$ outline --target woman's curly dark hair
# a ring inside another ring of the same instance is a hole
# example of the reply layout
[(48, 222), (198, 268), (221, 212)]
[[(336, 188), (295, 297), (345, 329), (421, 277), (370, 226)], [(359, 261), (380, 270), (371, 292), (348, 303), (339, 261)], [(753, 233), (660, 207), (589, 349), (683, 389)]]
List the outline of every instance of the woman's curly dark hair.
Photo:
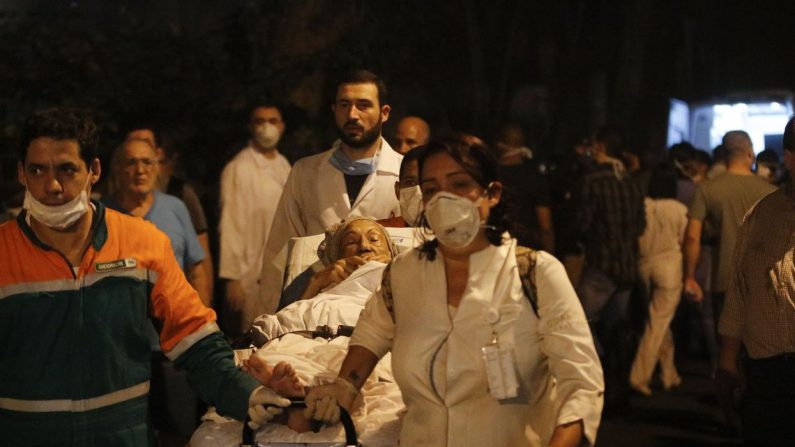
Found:
[[(498, 163), (489, 147), (478, 138), (467, 134), (455, 134), (441, 139), (434, 139), (425, 146), (418, 160), (420, 182), (422, 182), (422, 174), (425, 163), (429, 158), (437, 154), (444, 153), (450, 156), (454, 160), (483, 188), (487, 190), (492, 183), (498, 180)], [(486, 225), (485, 235), (489, 242), (498, 247), (505, 241), (504, 234), (511, 226), (507, 211), (508, 206), (503, 196), (499, 203), (491, 209)], [(438, 240), (426, 238), (431, 230), (423, 210), (417, 225), (422, 229), (421, 234), (423, 242), (419, 250), (420, 257), (427, 257), (430, 261), (435, 259)]]

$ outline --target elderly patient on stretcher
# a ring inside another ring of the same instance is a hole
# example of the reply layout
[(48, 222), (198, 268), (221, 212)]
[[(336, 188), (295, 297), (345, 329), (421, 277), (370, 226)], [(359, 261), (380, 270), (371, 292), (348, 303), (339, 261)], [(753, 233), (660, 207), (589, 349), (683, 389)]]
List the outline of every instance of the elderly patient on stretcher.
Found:
[[(312, 273), (299, 299), (283, 308), (274, 315), (264, 315), (255, 319), (251, 333), (254, 346), (264, 346), (242, 361), (242, 367), (261, 382), (283, 396), (291, 398), (302, 398), (305, 394), (305, 387), (328, 382), (334, 379), (347, 350), (347, 337), (327, 340), (305, 336), (319, 326), (354, 326), (365, 303), (380, 284), (384, 269), (395, 253), (395, 249), (386, 230), (371, 218), (352, 217), (329, 229), (318, 250), (319, 257), (325, 268)], [(373, 399), (367, 404), (369, 413), (395, 414), (402, 406), (392, 374), (390, 360), (386, 359), (379, 367), (369, 383), (363, 389), (363, 395), (390, 396), (394, 399)], [(294, 431), (301, 433), (311, 430), (310, 422), (299, 409), (290, 409), (273, 421), (285, 424)]]
[(325, 238), (318, 248), (318, 255), (324, 268), (316, 272), (309, 269), (297, 277), (293, 284), (287, 288), (280, 305), (286, 305), (274, 315), (263, 315), (254, 320), (251, 333), (253, 344), (259, 346), (286, 333), (307, 330), (313, 331), (319, 326), (325, 325), (335, 328), (339, 325), (354, 326), (365, 303), (380, 284), (384, 268), (396, 253), (396, 249), (384, 227), (371, 219), (357, 216), (347, 219), (327, 230)]

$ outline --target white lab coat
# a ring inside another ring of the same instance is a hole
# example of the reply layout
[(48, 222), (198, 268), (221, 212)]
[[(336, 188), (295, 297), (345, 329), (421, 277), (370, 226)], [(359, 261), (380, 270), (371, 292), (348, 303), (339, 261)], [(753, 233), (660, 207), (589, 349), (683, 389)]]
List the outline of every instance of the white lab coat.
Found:
[[(536, 317), (522, 290), (515, 259), (515, 246), (513, 242), (497, 247), (491, 246), (470, 256), (469, 279), (460, 305), (452, 318), (448, 312), (444, 263), (439, 252), (435, 261), (419, 258), (415, 250), (404, 253), (393, 261), (389, 275), (393, 300), (394, 321), (387, 309), (383, 288), (368, 302), (360, 318), (350, 344), (364, 347), (380, 357), (391, 350), (395, 377), (407, 407), (401, 434), (401, 445), (494, 446), (547, 445), (555, 426), (582, 419), (586, 438), (593, 444), (599, 423), (604, 389), (602, 370), (582, 308), (561, 264), (549, 254), (539, 251), (535, 270), (540, 319)], [(492, 330), (497, 333), (500, 346), (514, 347), (516, 369), (520, 383), (519, 397), (499, 402), (490, 395), (481, 348), (492, 340)], [(499, 317), (494, 325), (489, 323), (489, 315)]]
[(262, 313), (262, 309), (258, 304), (258, 282), (262, 259), (268, 233), (273, 221), (277, 204), (291, 169), (290, 164), (284, 156), (276, 151), (276, 158), (270, 160), (250, 146), (246, 146), (226, 165), (221, 176), (221, 213), (219, 226), (220, 244), (219, 277), (240, 281), (246, 294), (246, 301), (243, 311), (244, 321), (248, 322)]
[(266, 313), (275, 313), (282, 288), (284, 266), (286, 259), (285, 247), (290, 238), (320, 234), (332, 225), (351, 215), (365, 216), (375, 219), (382, 219), (401, 214), (399, 204), (393, 188), (398, 179), (402, 156), (393, 150), (382, 137), (380, 158), (375, 172), (369, 175), (352, 207), (347, 193), (344, 176), (339, 170), (330, 164), (329, 160), (339, 141), (329, 150), (297, 161), (288, 179), (276, 212), (276, 216), (266, 245), (260, 278), (260, 304)]

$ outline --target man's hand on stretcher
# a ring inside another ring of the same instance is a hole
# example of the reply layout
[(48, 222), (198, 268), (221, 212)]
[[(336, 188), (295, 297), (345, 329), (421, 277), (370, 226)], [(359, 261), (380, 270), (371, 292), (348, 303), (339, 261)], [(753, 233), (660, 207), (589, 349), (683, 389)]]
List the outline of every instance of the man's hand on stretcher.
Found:
[(305, 397), (307, 407), (304, 411), (304, 416), (308, 419), (313, 419), (321, 421), (327, 424), (335, 424), (339, 422), (340, 418), (340, 407), (351, 413), (353, 405), (360, 392), (346, 379), (339, 377), (332, 383), (312, 388)]
[[(286, 362), (279, 362), (272, 369), (263, 358), (257, 355), (253, 355), (242, 363), (242, 369), (250, 374), (264, 385), (255, 390), (250, 401), (249, 416), (251, 420), (249, 426), (255, 430), (283, 412), (282, 408), (290, 405), (289, 398), (299, 398), (304, 397), (305, 393), (304, 387), (300, 382), (292, 365)], [(288, 411), (286, 423), (292, 429), (298, 432), (303, 432), (312, 429), (309, 420), (303, 417), (301, 411)], [(252, 403), (252, 399), (259, 392), (265, 402)], [(270, 400), (274, 396), (278, 399)]]
[(283, 412), (283, 408), (290, 405), (290, 400), (280, 396), (270, 389), (264, 386), (260, 386), (254, 390), (250, 396), (248, 414), (250, 419), (249, 426), (255, 430)]
[(360, 256), (356, 255), (337, 260), (337, 261), (314, 274), (304, 292), (300, 298), (301, 300), (313, 298), (322, 291), (330, 286), (338, 284), (350, 276), (356, 269), (370, 261), (377, 261), (385, 263), (389, 263), (391, 259), (389, 256), (380, 255), (376, 255), (372, 253), (366, 253)]

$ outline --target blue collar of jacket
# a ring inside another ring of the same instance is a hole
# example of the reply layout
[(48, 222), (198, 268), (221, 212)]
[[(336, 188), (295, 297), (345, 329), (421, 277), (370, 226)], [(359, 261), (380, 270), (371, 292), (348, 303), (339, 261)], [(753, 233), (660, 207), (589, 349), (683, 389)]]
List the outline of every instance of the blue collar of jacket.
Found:
[[(90, 232), (91, 238), (91, 244), (94, 249), (98, 251), (103, 247), (108, 238), (108, 232), (105, 217), (105, 206), (98, 201), (91, 199), (91, 202), (94, 208)], [(17, 217), (17, 223), (22, 231), (34, 244), (43, 249), (48, 250), (54, 249), (41, 241), (35, 234), (28, 224), (26, 217), (27, 212), (24, 209)]]

